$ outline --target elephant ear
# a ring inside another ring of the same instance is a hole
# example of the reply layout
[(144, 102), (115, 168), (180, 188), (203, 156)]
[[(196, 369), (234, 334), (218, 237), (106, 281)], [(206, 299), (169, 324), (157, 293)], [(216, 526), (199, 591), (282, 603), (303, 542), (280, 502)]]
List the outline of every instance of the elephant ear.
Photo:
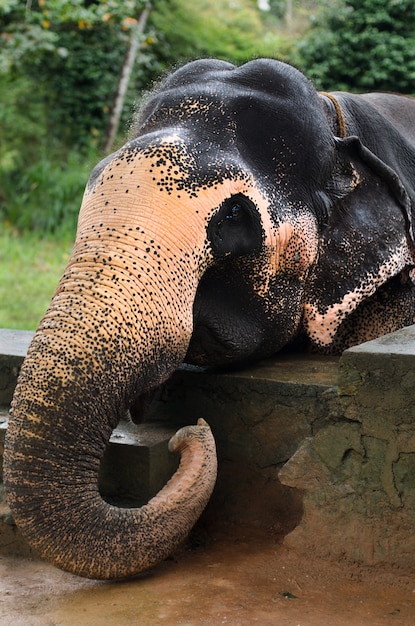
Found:
[(341, 324), (364, 301), (371, 296), (392, 277), (415, 267), (415, 251), (410, 199), (396, 172), (365, 147), (357, 137), (336, 140), (338, 158), (334, 178), (327, 193), (334, 204), (321, 237), (318, 260), (310, 273), (306, 297), (304, 321), (306, 331), (313, 343), (321, 349), (329, 349)]

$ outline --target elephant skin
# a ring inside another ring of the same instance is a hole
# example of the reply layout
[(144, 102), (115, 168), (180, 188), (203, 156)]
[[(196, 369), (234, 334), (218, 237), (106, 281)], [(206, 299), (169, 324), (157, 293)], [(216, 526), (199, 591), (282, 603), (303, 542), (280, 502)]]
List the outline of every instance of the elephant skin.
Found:
[(412, 219), (415, 199), (415, 100), (392, 94), (320, 94), (298, 70), (275, 60), (259, 59), (238, 67), (218, 60), (197, 60), (173, 72), (143, 101), (131, 140), (95, 167), (85, 191), (72, 256), (31, 345), (16, 387), (4, 460), (5, 487), (15, 519), (30, 543), (47, 559), (66, 570), (93, 578), (119, 578), (132, 576), (163, 559), (175, 549), (200, 514), (213, 489), (216, 473), (214, 442), (208, 426), (202, 423), (177, 436), (172, 445), (184, 451), (178, 475), (142, 509), (119, 509), (103, 502), (97, 487), (98, 467), (112, 431), (129, 409), (136, 421), (146, 397), (184, 361), (198, 365), (227, 366), (264, 358), (280, 350), (294, 347), (332, 353), (414, 322), (414, 248)]

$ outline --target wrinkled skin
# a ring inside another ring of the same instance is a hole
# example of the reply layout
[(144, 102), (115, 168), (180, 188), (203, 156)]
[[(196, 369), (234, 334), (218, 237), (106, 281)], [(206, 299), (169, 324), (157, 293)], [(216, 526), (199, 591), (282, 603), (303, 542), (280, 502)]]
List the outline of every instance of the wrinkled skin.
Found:
[(395, 95), (336, 94), (339, 110), (330, 98), (319, 94), (301, 73), (278, 61), (258, 60), (237, 68), (225, 62), (210, 60), (190, 63), (166, 78), (143, 105), (132, 140), (94, 169), (84, 196), (73, 255), (30, 347), (15, 393), (5, 455), (5, 482), (10, 504), (22, 531), (41, 554), (62, 568), (90, 578), (119, 578), (134, 575), (170, 554), (187, 533), (211, 495), (216, 473), (214, 443), (207, 424), (190, 427), (172, 446), (184, 450), (181, 469), (161, 493), (142, 509), (117, 509), (102, 501), (97, 488), (98, 467), (112, 430), (130, 407), (136, 419), (145, 396), (169, 377), (182, 362), (219, 366), (259, 359), (293, 345), (332, 353), (414, 322), (414, 291), (411, 276), (414, 260), (412, 221), (415, 161), (415, 102)]

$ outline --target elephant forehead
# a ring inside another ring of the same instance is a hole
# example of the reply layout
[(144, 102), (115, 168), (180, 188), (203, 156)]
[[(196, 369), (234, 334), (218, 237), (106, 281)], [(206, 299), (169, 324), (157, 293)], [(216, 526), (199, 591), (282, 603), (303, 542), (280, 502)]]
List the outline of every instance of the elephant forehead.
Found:
[(164, 125), (173, 119), (178, 124), (193, 128), (199, 134), (205, 132), (208, 128), (210, 133), (221, 132), (234, 133), (234, 124), (232, 119), (236, 114), (229, 116), (229, 103), (227, 106), (221, 96), (209, 89), (209, 93), (202, 94), (203, 89), (206, 89), (206, 85), (197, 85), (197, 94), (193, 96), (191, 95), (181, 95), (178, 101), (174, 99), (169, 102), (160, 103), (156, 109), (149, 118), (144, 123), (150, 126)]
[(251, 173), (233, 160), (217, 153), (210, 159), (201, 148), (190, 149), (182, 138), (173, 135), (150, 145), (142, 146), (133, 142), (98, 166), (92, 176), (85, 193), (82, 211), (81, 222), (90, 214), (97, 211), (111, 221), (112, 214), (118, 222), (121, 213), (134, 218), (145, 217), (146, 213), (156, 221), (159, 213), (163, 220), (180, 219), (189, 220), (194, 214), (207, 221), (226, 199), (236, 194), (247, 194), (256, 205), (260, 214), (265, 217), (264, 230), (269, 228), (269, 201)]
[(140, 189), (140, 179), (145, 176), (147, 185), (164, 192), (168, 195), (176, 195), (181, 192), (185, 193), (191, 197), (197, 197), (198, 193), (205, 188), (222, 182), (229, 177), (243, 176), (243, 167), (219, 149), (214, 150), (209, 144), (196, 142), (194, 138), (187, 140), (183, 137), (173, 133), (165, 134), (161, 138), (148, 140), (144, 137), (134, 140), (97, 166), (91, 177), (87, 188), (88, 192), (95, 191), (104, 184), (108, 186), (114, 186), (124, 179), (136, 182), (136, 189)]

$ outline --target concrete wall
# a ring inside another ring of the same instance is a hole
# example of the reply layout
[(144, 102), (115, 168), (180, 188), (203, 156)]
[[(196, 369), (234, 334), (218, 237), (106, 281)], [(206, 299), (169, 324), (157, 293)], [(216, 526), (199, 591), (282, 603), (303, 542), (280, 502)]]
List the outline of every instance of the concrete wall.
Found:
[(369, 564), (389, 563), (414, 571), (415, 562), (415, 325), (346, 351), (339, 362), (338, 399), (341, 418), (329, 424), (312, 438), (306, 439), (280, 473), (280, 481), (303, 491), (304, 515), (300, 524), (287, 539), (287, 544), (337, 559), (344, 558)]
[[(341, 358), (300, 355), (282, 356), (243, 370), (226, 374), (210, 373), (192, 368), (182, 368), (154, 396), (148, 408), (144, 425), (137, 427), (122, 423), (113, 435), (101, 469), (100, 488), (108, 500), (140, 504), (157, 491), (174, 469), (176, 461), (167, 451), (167, 440), (177, 427), (202, 417), (210, 423), (217, 443), (219, 462), (219, 474), (215, 491), (202, 520), (205, 524), (216, 524), (223, 520), (257, 527), (267, 531), (273, 539), (285, 536), (285, 543), (298, 550), (336, 559), (343, 558), (368, 564), (384, 563), (410, 570), (414, 565), (415, 491), (415, 424), (413, 403), (415, 368), (415, 326), (346, 351)], [(10, 371), (16, 371), (27, 336), (0, 330), (0, 389), (7, 404), (14, 383)]]

